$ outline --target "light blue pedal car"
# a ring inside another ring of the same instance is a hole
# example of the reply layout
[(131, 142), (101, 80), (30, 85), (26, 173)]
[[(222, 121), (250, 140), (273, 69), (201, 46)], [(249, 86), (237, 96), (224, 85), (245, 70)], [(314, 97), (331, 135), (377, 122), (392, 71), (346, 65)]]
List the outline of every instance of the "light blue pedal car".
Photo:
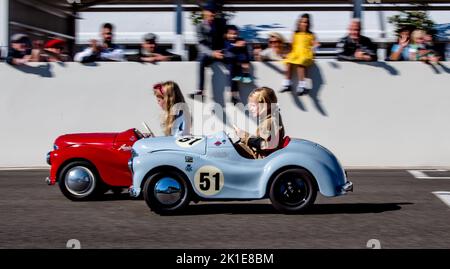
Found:
[(315, 202), (317, 191), (329, 197), (342, 195), (353, 190), (353, 184), (347, 180), (346, 172), (341, 166), (337, 159), (330, 151), (315, 143), (305, 140), (285, 138), (283, 147), (263, 159), (249, 159), (240, 155), (236, 149), (237, 145), (228, 136), (224, 131), (210, 136), (163, 137), (142, 139), (133, 145), (132, 156), (129, 162), (129, 167), (133, 174), (133, 184), (130, 188), (130, 195), (137, 197), (142, 193), (147, 204), (155, 212), (161, 214), (169, 214), (182, 210), (190, 201), (231, 200), (253, 200), (269, 198), (276, 209), (286, 213), (293, 213), (303, 211)]

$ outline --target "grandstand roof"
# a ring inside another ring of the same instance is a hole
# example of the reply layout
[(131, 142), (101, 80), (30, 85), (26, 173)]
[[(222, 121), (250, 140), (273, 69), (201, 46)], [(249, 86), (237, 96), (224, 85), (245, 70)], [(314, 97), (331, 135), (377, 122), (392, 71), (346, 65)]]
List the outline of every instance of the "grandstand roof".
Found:
[[(44, 2), (51, 6), (57, 7), (57, 8), (70, 10), (74, 5), (79, 11), (95, 5), (114, 5), (125, 4), (129, 5), (136, 4), (162, 4), (160, 5), (174, 4), (176, 0), (80, 0), (78, 4), (70, 4), (70, 2), (76, 3), (78, 0), (40, 0), (40, 2)], [(267, 0), (260, 0), (256, 1), (246, 0), (224, 0), (224, 4), (269, 4), (352, 4), (353, 0), (343, 0), (339, 1), (335, 0), (291, 0), (287, 1)], [(382, 4), (410, 4), (411, 0), (382, 0)], [(416, 3), (448, 3), (448, 0), (424, 0), (422, 1), (416, 1)], [(183, 4), (197, 4), (205, 1), (191, 0), (183, 0)]]

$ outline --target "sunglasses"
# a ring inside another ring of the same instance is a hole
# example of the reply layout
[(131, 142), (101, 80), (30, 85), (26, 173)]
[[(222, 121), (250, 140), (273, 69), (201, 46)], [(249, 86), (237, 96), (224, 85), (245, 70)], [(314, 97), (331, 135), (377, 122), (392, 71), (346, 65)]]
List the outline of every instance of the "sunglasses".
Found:
[(269, 43), (272, 44), (277, 43), (281, 43), (281, 41), (277, 40), (269, 40)]

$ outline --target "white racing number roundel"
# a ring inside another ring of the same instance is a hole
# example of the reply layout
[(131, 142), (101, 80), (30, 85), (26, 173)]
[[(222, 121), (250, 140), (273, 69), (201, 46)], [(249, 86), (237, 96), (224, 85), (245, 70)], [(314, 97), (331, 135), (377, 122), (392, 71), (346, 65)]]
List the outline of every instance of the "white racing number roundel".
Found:
[(222, 172), (219, 168), (212, 166), (204, 166), (196, 171), (194, 182), (195, 187), (199, 192), (205, 195), (209, 196), (214, 195), (218, 193), (222, 190), (224, 183), (224, 176)]
[(203, 137), (187, 136), (183, 136), (185, 137), (181, 137), (176, 140), (176, 144), (181, 147), (186, 148), (192, 147), (198, 144), (203, 141), (204, 138)]

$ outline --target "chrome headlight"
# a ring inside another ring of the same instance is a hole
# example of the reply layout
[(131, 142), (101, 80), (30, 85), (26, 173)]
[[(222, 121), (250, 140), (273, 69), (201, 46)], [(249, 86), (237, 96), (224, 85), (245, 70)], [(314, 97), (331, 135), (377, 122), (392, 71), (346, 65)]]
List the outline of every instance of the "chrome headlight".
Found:
[(128, 167), (132, 174), (133, 172), (134, 174), (133, 167), (133, 161), (135, 157), (138, 157), (138, 155), (134, 149), (132, 149), (131, 152), (131, 157), (128, 162)]
[(134, 173), (133, 168), (133, 158), (130, 158), (128, 162), (128, 167), (132, 174)]

